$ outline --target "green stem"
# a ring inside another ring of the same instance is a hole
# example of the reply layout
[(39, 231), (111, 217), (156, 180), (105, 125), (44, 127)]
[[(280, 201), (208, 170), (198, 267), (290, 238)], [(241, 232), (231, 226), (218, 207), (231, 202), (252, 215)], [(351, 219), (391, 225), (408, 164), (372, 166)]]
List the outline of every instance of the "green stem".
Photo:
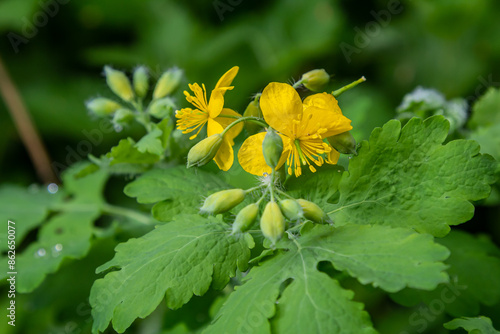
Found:
[(151, 225), (155, 223), (153, 219), (148, 216), (133, 210), (121, 207), (116, 206), (107, 203), (102, 206), (103, 212), (112, 215), (120, 216), (128, 218), (136, 221), (146, 225)]
[(227, 118), (240, 119), (241, 117), (242, 116), (227, 115), (220, 115), (216, 117), (220, 117)]
[(288, 198), (292, 199), (296, 199), (286, 193), (282, 191), (277, 188), (275, 190), (279, 193), (283, 195)]
[(275, 177), (276, 171), (275, 173), (275, 168), (272, 168), (271, 180), (271, 184), (270, 182), (269, 186), (271, 197), (271, 201), (274, 201), (274, 189)]
[(249, 116), (247, 117), (241, 117), (239, 118), (235, 121), (228, 125), (222, 133), (222, 136), (224, 136), (227, 131), (231, 128), (237, 124), (241, 122), (247, 121), (251, 121), (258, 124), (262, 125), (263, 127), (267, 127), (268, 125), (258, 117)]
[(298, 81), (293, 84), (293, 88), (295, 88), (295, 89), (301, 86), (303, 82), (302, 78), (301, 80)]
[(367, 80), (366, 79), (364, 76), (359, 79), (355, 81), (332, 92), (332, 94), (334, 97), (338, 97), (339, 96), (344, 92), (353, 88), (359, 84)]
[(245, 190), (246, 193), (249, 193), (255, 190), (265, 187), (267, 185), (263, 184), (265, 185), (261, 185)]
[(260, 202), (266, 197), (269, 190), (269, 187), (262, 195), (258, 201), (255, 203), (258, 205), (260, 205)]

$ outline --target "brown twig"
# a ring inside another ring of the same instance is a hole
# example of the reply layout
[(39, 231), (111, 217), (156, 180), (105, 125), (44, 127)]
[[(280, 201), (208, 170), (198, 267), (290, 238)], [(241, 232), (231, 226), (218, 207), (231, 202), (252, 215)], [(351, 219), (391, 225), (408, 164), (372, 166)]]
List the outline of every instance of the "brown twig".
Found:
[(20, 137), (29, 154), (31, 160), (35, 168), (39, 178), (45, 183), (58, 183), (58, 179), (51, 167), (50, 159), (41, 139), (34, 125), (18, 91), (10, 77), (0, 56), (0, 92), (4, 100), (8, 110), (11, 115)]

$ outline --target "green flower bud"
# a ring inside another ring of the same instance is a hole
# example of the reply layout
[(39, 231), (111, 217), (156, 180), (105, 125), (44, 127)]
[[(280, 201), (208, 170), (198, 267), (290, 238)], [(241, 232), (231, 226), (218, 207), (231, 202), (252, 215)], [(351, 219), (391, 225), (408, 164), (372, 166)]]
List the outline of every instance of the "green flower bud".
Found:
[(187, 168), (195, 166), (199, 167), (204, 165), (211, 161), (215, 156), (219, 149), (222, 143), (223, 138), (221, 134), (215, 134), (202, 140), (192, 147), (188, 153), (187, 160)]
[(135, 70), (133, 74), (133, 84), (135, 92), (138, 96), (142, 98), (146, 95), (149, 88), (149, 77), (147, 68), (143, 66), (138, 66)]
[(274, 169), (277, 166), (283, 151), (283, 142), (280, 136), (271, 128), (269, 128), (266, 134), (262, 144), (263, 150), (263, 154), (267, 165)]
[(162, 119), (167, 117), (171, 115), (176, 106), (173, 99), (169, 97), (168, 97), (160, 99), (154, 100), (153, 101), (148, 108), (147, 112), (151, 115), (159, 119)]
[(112, 91), (123, 100), (128, 102), (132, 101), (134, 97), (134, 93), (131, 85), (129, 80), (123, 72), (114, 69), (108, 66), (104, 67), (106, 78), (107, 84)]
[(304, 213), (302, 208), (298, 202), (296, 200), (292, 199), (286, 199), (279, 202), (280, 207), (282, 212), (285, 216), (286, 217), (292, 221), (295, 221), (300, 219), (304, 217)]
[(89, 100), (87, 103), (86, 101), (86, 106), (90, 111), (96, 115), (101, 117), (110, 115), (122, 107), (120, 104), (110, 99), (100, 97)]
[(170, 94), (178, 87), (182, 78), (183, 72), (181, 69), (175, 67), (168, 70), (162, 74), (157, 83), (153, 93), (153, 99), (158, 99)]
[(134, 118), (135, 117), (133, 111), (132, 111), (128, 109), (122, 108), (117, 110), (114, 114), (112, 122), (116, 124), (122, 125), (130, 123)]
[[(243, 117), (256, 117), (263, 118), (263, 114), (260, 108), (258, 97), (248, 104), (248, 105), (244, 112)], [(252, 122), (245, 122), (245, 127), (249, 134), (252, 135), (257, 133), (261, 131), (262, 127), (262, 126)]]
[(356, 147), (356, 142), (354, 138), (350, 132), (348, 131), (347, 131), (340, 134), (334, 136), (328, 137), (328, 142), (339, 152), (345, 154), (357, 154)]
[(233, 234), (242, 232), (246, 232), (251, 226), (255, 220), (257, 216), (259, 211), (259, 206), (255, 203), (253, 203), (248, 205), (239, 212), (236, 217), (232, 226), (232, 232)]
[(302, 199), (297, 199), (298, 204), (301, 206), (304, 214), (304, 217), (314, 222), (319, 223), (332, 223), (331, 219), (328, 216), (319, 206), (312, 202)]
[(300, 80), (305, 87), (311, 91), (316, 92), (320, 91), (329, 83), (330, 77), (327, 72), (323, 69), (316, 69), (303, 74)]
[(270, 240), (274, 243), (279, 240), (282, 236), (285, 230), (285, 220), (279, 206), (276, 202), (272, 201), (268, 202), (265, 208), (260, 221), (260, 227), (263, 234), (266, 238)]
[(201, 213), (212, 214), (217, 214), (225, 212), (231, 209), (243, 201), (245, 197), (246, 192), (241, 189), (229, 189), (231, 190), (226, 190), (215, 193), (206, 198), (202, 207), (200, 210)]

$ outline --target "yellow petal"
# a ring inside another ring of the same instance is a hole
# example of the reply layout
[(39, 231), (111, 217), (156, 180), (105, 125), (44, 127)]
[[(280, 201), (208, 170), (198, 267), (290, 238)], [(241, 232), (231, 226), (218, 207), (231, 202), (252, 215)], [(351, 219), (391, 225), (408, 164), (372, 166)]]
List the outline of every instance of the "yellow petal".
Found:
[(264, 139), (266, 132), (262, 132), (255, 135), (248, 137), (240, 148), (238, 154), (238, 159), (240, 164), (245, 171), (251, 174), (255, 175), (260, 176), (264, 175), (264, 173), (271, 174), (271, 169), (266, 163), (262, 151), (262, 143)]
[(347, 117), (343, 116), (340, 107), (338, 106), (338, 102), (333, 95), (326, 93), (320, 93), (309, 96), (303, 101), (304, 109), (304, 119), (310, 118), (310, 122), (305, 126), (302, 127), (301, 136), (304, 136), (308, 133), (313, 133), (321, 128), (326, 129), (327, 130), (320, 135), (323, 138), (344, 132), (352, 129), (351, 122)]
[[(239, 70), (239, 66), (234, 66), (224, 74), (222, 76), (217, 83), (214, 90), (220, 88), (225, 88), (230, 87), (232, 82), (237, 74)], [(233, 87), (229, 88), (232, 89), (232, 88)]]
[[(220, 116), (225, 115), (240, 117), (242, 117), (240, 114), (228, 108), (224, 108), (221, 113), (220, 113), (219, 117), (215, 118), (215, 121), (219, 123), (224, 129), (230, 124), (237, 120), (236, 118), (224, 117), (220, 117)], [(225, 139), (226, 137), (232, 145), (234, 145), (234, 138), (242, 131), (243, 127), (243, 122), (240, 122), (234, 126), (230, 129), (228, 131), (225, 135)]]
[(227, 139), (224, 138), (220, 148), (214, 158), (214, 160), (219, 168), (224, 171), (226, 171), (230, 169), (233, 164), (234, 160), (234, 155), (232, 146)]
[(207, 137), (209, 137), (215, 134), (222, 133), (224, 129), (223, 129), (222, 125), (221, 125), (213, 119), (212, 118), (208, 118), (207, 127)]
[(302, 121), (297, 125), (296, 138), (303, 139), (315, 134), (321, 129), (321, 138), (324, 138), (347, 131), (352, 130), (351, 120), (340, 114), (313, 106), (309, 106), (304, 109)]
[(208, 111), (211, 118), (216, 118), (221, 112), (223, 108), (224, 102), (223, 90), (219, 89), (214, 89), (211, 94), (210, 99), (208, 105)]
[(338, 102), (334, 96), (330, 94), (326, 93), (318, 93), (320, 94), (315, 94), (308, 97), (303, 101), (304, 108), (312, 106), (322, 109), (326, 111), (333, 112), (337, 114), (342, 114), (340, 107), (338, 106)]
[(300, 97), (295, 89), (291, 86), (287, 84), (273, 82), (266, 86), (260, 99), (260, 106), (265, 119), (270, 126), (289, 137), (293, 137), (293, 120), (297, 120), (301, 117), (303, 109), (302, 103)]

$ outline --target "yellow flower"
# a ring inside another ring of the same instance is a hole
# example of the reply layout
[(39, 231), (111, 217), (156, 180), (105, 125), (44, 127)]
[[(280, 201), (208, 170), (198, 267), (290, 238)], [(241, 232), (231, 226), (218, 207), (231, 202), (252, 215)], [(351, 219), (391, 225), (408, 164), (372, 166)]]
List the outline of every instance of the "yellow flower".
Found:
[[(195, 106), (197, 109), (188, 108), (184, 108), (176, 112), (177, 122), (177, 128), (184, 133), (189, 133), (198, 129), (195, 135), (191, 136), (190, 139), (194, 139), (199, 133), (205, 124), (207, 124), (207, 136), (209, 137), (215, 134), (222, 133), (225, 128), (235, 120), (234, 116), (241, 117), (238, 113), (228, 108), (224, 108), (224, 95), (226, 91), (233, 89), (232, 82), (238, 72), (239, 67), (235, 66), (228, 71), (221, 77), (212, 91), (208, 103), (204, 83), (201, 88), (197, 83), (189, 84), (189, 87), (195, 96), (186, 91), (183, 91), (187, 101)], [(241, 123), (234, 126), (225, 134), (220, 148), (214, 158), (215, 161), (219, 168), (226, 171), (232, 166), (234, 159), (234, 155), (233, 151), (234, 139), (241, 131), (243, 127)]]
[[(342, 114), (337, 101), (331, 94), (323, 93), (316, 94), (308, 97), (302, 102), (296, 90), (291, 85), (280, 83), (270, 83), (264, 90), (260, 99), (260, 105), (265, 120), (273, 128), (278, 131), (283, 140), (283, 152), (276, 170), (286, 162), (288, 166), (288, 172), (291, 176), (293, 171), (297, 177), (302, 173), (301, 165), (308, 165), (312, 172), (316, 171), (311, 162), (318, 166), (322, 165), (325, 161), (322, 155), (326, 155), (326, 162), (332, 164), (338, 163), (339, 153), (323, 140), (324, 138), (348, 131), (352, 129), (351, 121)], [(266, 133), (259, 133), (248, 138), (243, 144), (239, 151), (238, 156), (239, 161), (244, 170), (252, 174), (261, 176), (265, 173), (271, 173), (271, 168), (267, 166), (262, 151), (262, 143)]]

